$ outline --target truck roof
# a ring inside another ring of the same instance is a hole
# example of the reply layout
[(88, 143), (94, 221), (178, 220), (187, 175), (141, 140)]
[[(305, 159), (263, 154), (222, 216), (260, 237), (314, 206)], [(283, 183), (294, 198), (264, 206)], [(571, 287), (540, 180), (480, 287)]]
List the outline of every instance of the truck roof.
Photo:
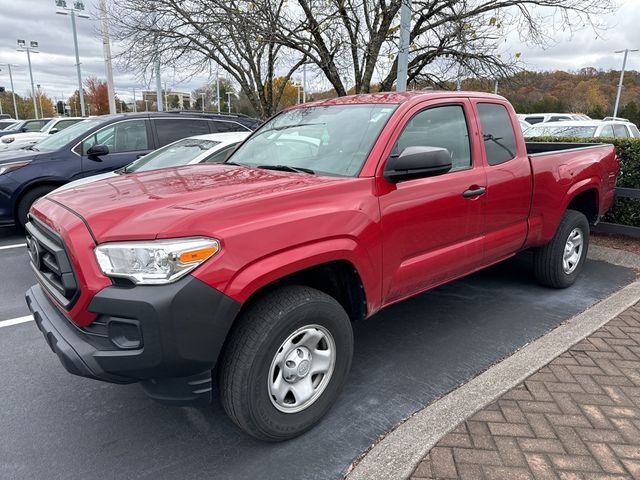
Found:
[(427, 90), (425, 91), (391, 92), (385, 92), (365, 94), (361, 94), (339, 97), (307, 103), (303, 106), (326, 106), (337, 105), (360, 104), (400, 104), (418, 98), (466, 98), (471, 97), (476, 98), (495, 99), (504, 100), (504, 97), (493, 94), (480, 92), (462, 91), (434, 90)]

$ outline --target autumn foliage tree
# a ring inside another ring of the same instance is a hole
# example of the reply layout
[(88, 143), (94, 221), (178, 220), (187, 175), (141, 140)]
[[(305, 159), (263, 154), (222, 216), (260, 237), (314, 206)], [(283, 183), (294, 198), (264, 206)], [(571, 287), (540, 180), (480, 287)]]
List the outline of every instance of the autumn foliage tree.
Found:
[[(85, 106), (87, 115), (102, 115), (109, 114), (109, 110), (108, 87), (106, 81), (95, 77), (90, 77), (85, 81), (84, 96)], [(68, 102), (74, 115), (80, 115), (81, 110), (80, 105), (79, 94), (77, 90), (69, 99)], [(116, 95), (116, 105), (119, 101)]]

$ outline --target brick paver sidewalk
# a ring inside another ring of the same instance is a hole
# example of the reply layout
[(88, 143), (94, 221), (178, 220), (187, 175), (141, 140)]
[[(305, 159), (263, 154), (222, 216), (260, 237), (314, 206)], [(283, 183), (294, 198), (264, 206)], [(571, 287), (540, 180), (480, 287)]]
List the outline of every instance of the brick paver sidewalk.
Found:
[(640, 479), (640, 302), (594, 333), (460, 425), (442, 439), (425, 457), (414, 472), (412, 479), (434, 478), (491, 479), (550, 479), (569, 480)]

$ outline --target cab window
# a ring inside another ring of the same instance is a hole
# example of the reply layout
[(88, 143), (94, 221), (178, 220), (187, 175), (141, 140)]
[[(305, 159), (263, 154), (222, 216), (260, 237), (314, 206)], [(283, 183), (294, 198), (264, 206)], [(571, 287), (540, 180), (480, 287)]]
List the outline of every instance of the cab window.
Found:
[(467, 169), (471, 167), (472, 163), (470, 151), (470, 141), (468, 128), (463, 107), (459, 105), (447, 105), (427, 109), (418, 113), (409, 121), (395, 144), (392, 155), (400, 155), (405, 148), (415, 146), (424, 146), (445, 148), (451, 156), (452, 162), (452, 171)]
[(616, 124), (612, 127), (614, 128), (615, 137), (629, 137), (629, 134), (626, 128), (623, 124)]
[(607, 125), (603, 126), (599, 135), (601, 137), (614, 137), (614, 133), (613, 128), (611, 125)]
[(489, 165), (497, 165), (508, 161), (516, 157), (517, 152), (516, 139), (509, 113), (503, 105), (490, 103), (479, 103), (477, 106), (483, 138), (487, 161)]
[(113, 124), (97, 132), (82, 142), (82, 152), (85, 154), (92, 146), (100, 144), (105, 145), (109, 148), (109, 153), (117, 153), (144, 150), (149, 150), (149, 145), (145, 121), (141, 119), (121, 122)]

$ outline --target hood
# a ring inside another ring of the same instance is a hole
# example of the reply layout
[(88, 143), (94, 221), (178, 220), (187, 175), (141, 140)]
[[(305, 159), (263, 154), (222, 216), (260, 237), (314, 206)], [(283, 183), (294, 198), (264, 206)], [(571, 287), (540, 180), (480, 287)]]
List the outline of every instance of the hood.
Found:
[(0, 164), (8, 163), (20, 160), (32, 159), (39, 155), (44, 153), (31, 150), (4, 150), (0, 152)]
[(334, 183), (340, 183), (350, 179), (339, 177), (321, 177), (302, 173), (284, 172), (220, 164), (177, 167), (117, 176), (50, 194), (46, 198), (74, 211), (86, 220), (98, 242), (158, 238), (175, 236), (210, 235), (228, 226), (238, 214), (252, 208), (252, 204), (262, 204), (265, 200)]

